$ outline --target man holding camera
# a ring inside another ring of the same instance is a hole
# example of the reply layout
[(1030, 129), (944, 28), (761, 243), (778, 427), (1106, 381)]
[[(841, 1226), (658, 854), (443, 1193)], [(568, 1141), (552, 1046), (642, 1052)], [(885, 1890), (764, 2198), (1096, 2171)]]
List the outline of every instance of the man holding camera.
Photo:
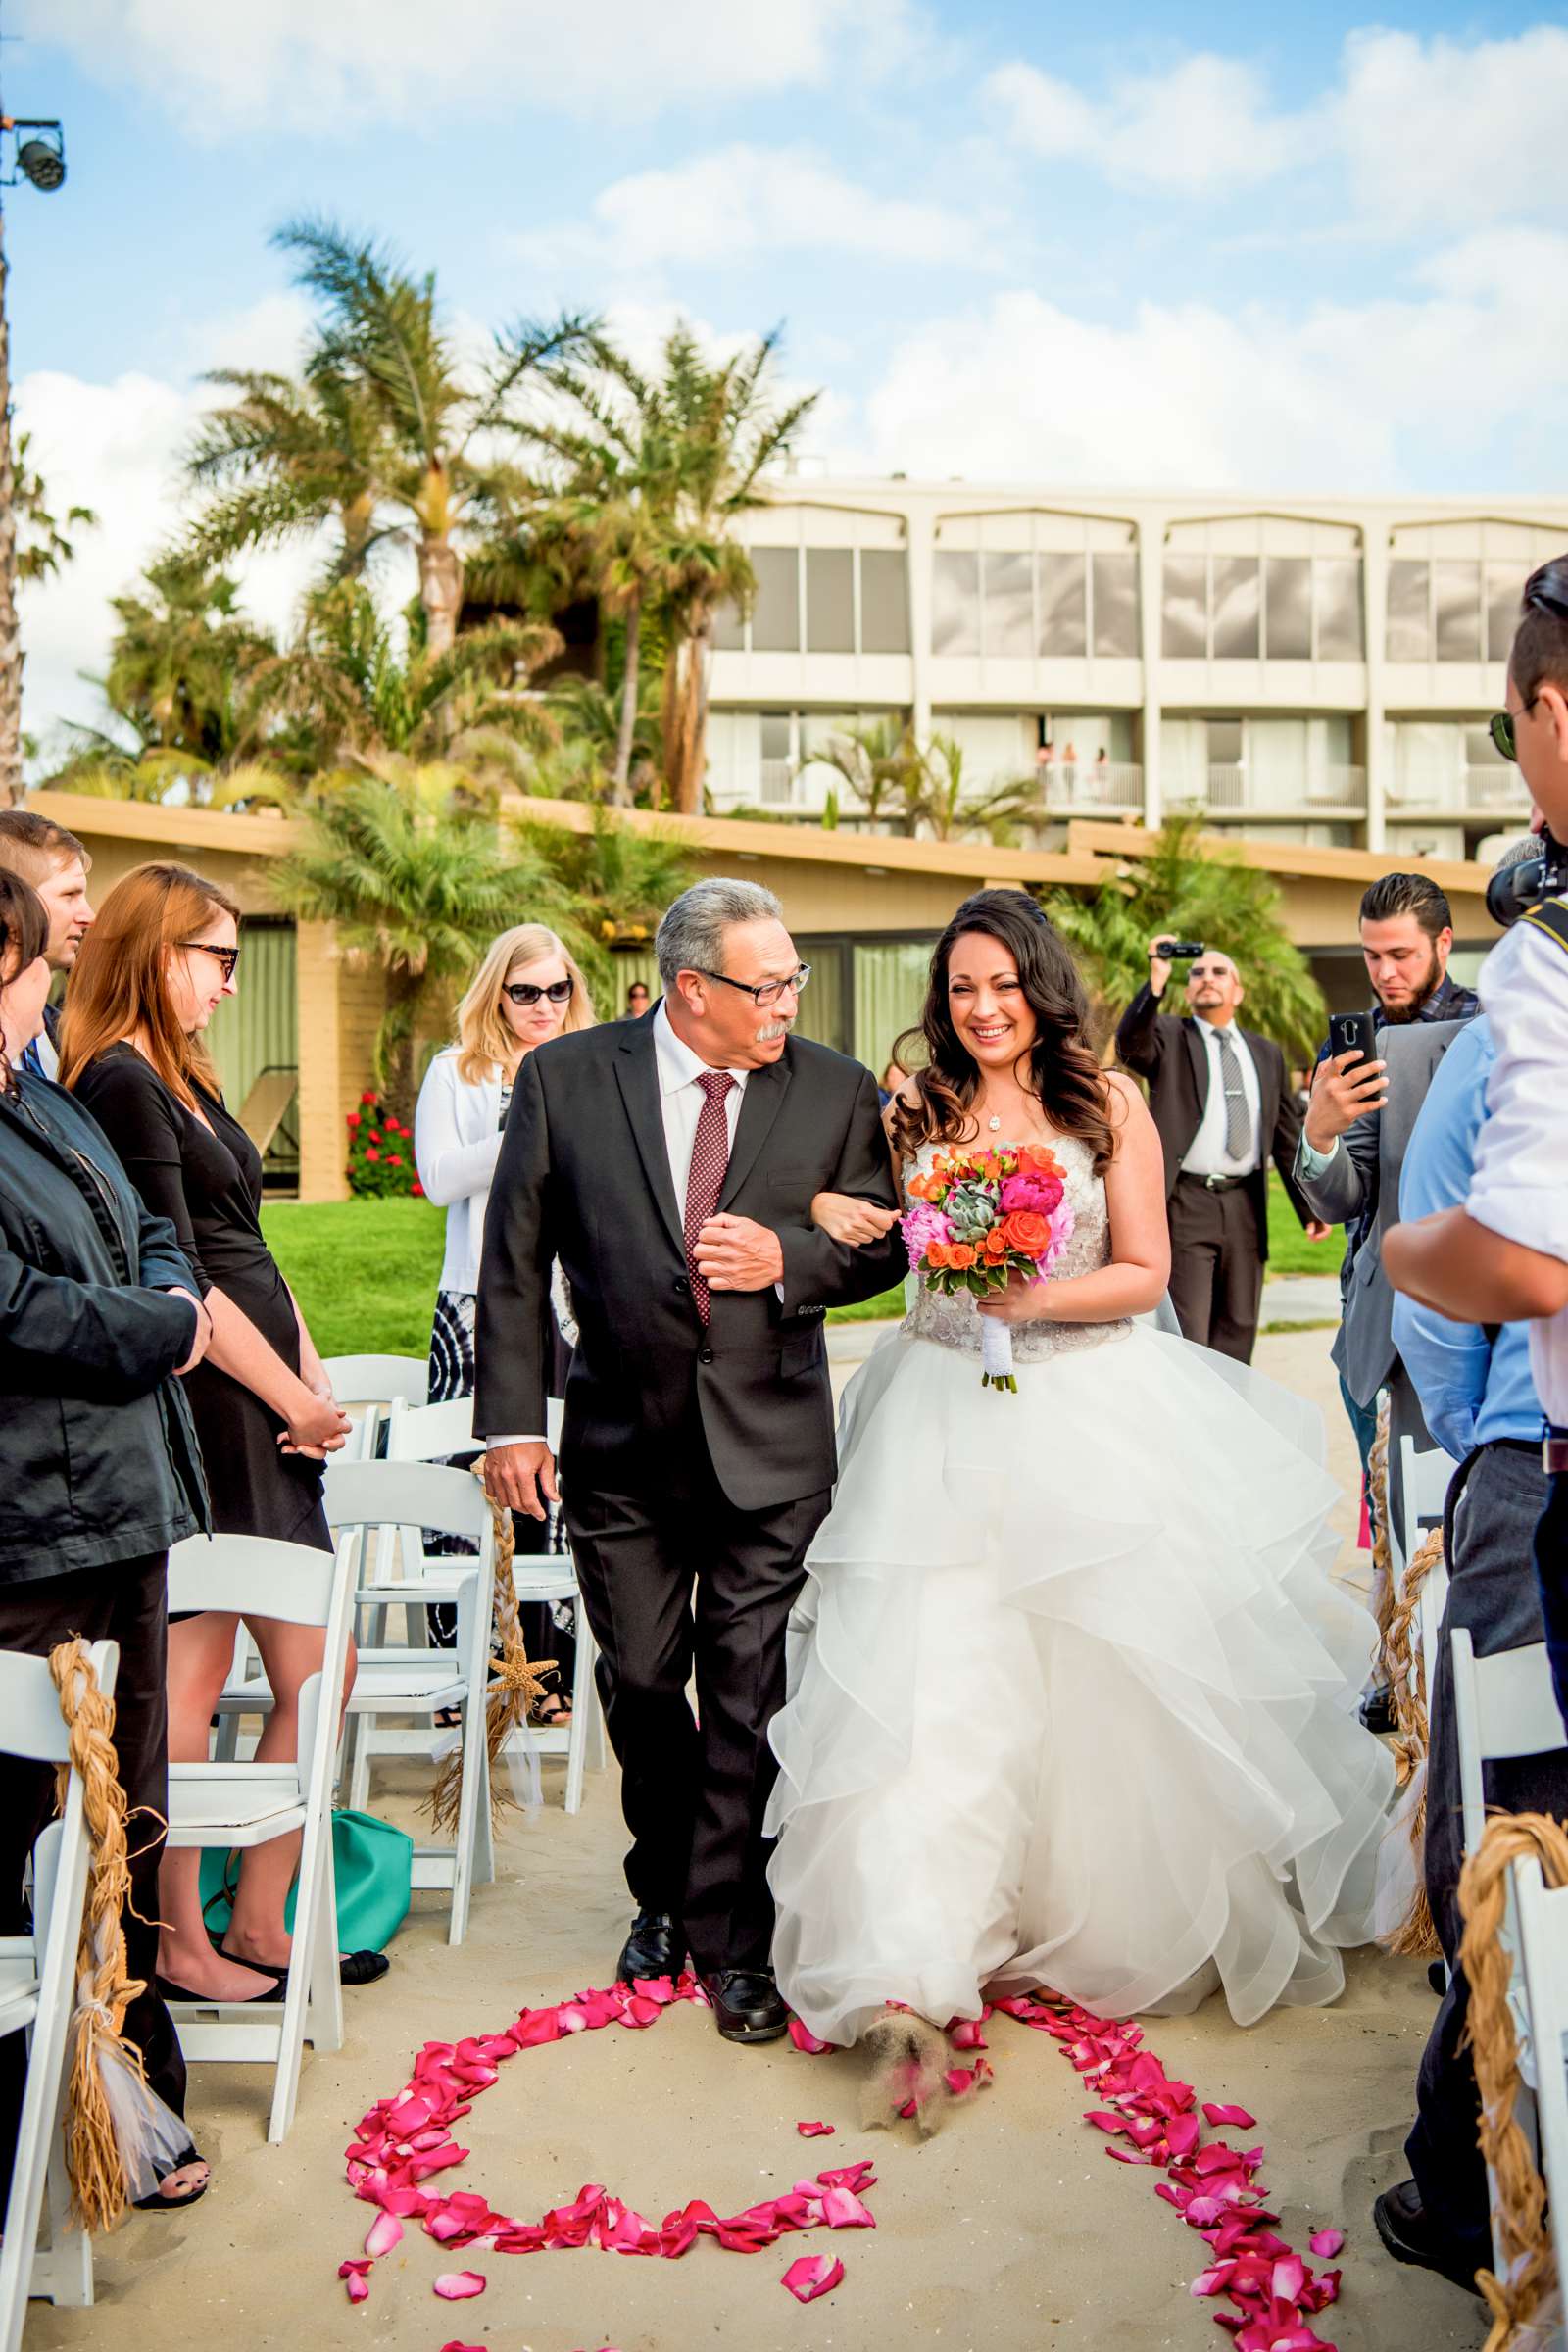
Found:
[(1542, 838), (1542, 858), (1498, 873), (1488, 893), (1489, 909), (1511, 926), (1484, 967), (1480, 993), (1498, 1051), (1468, 1201), (1391, 1233), (1384, 1250), (1389, 1278), (1397, 1290), (1453, 1320), (1485, 1325), (1529, 1321), (1531, 1367), (1545, 1418), (1546, 1503), (1534, 1539), (1546, 1641), (1560, 1706), (1568, 1722), (1568, 853), (1559, 845), (1568, 840), (1568, 558), (1558, 558), (1530, 576), (1509, 663), (1506, 709), (1492, 720), (1493, 740), (1505, 757), (1518, 760), (1534, 802), (1533, 828)]
[[(1246, 1364), (1255, 1344), (1268, 1244), (1266, 1170), (1272, 1157), (1309, 1238), (1324, 1239), (1329, 1228), (1317, 1224), (1293, 1173), (1300, 1124), (1281, 1047), (1236, 1020), (1245, 993), (1239, 970), (1227, 955), (1163, 934), (1150, 942), (1150, 977), (1124, 1014), (1115, 1039), (1123, 1066), (1148, 1081), (1150, 1105), (1164, 1151), (1171, 1248), (1170, 1298), (1185, 1337)], [(1176, 960), (1190, 959), (1189, 1015), (1178, 1019), (1159, 1010)]]

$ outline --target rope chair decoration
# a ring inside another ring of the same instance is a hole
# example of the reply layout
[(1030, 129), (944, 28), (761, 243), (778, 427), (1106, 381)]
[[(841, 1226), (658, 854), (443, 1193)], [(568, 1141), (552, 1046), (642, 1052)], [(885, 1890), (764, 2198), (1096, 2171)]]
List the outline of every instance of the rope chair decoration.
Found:
[(1395, 1606), (1389, 1526), (1390, 1405), (1386, 1396), (1378, 1406), (1376, 1437), (1367, 1459), (1367, 1496), (1372, 1528), (1372, 1555), (1378, 1646), (1373, 1659), (1380, 1659)]
[(1381, 1658), (1391, 1688), (1398, 1729), (1393, 1743), (1397, 1788), (1403, 1791), (1418, 1774), (1422, 1777), (1418, 1796), (1408, 1815), (1408, 1837), (1415, 1863), (1415, 1884), (1408, 1913), (1395, 1933), (1386, 1939), (1386, 1948), (1396, 1955), (1430, 1959), (1441, 1956), (1442, 1949), (1426, 1893), (1422, 1864), (1427, 1814), (1426, 1772), (1430, 1745), (1428, 1662), (1412, 1642), (1412, 1627), (1417, 1615), (1421, 1592), (1433, 1568), (1445, 1558), (1442, 1528), (1430, 1532), (1408, 1564), (1401, 1589), (1381, 1644)]
[[(554, 1658), (532, 1663), (527, 1657), (514, 1577), (514, 1535), (512, 1511), (489, 1497), (495, 1533), (492, 1622), (499, 1654), (492, 1656), (486, 1702), (486, 1724), (492, 1821), (498, 1824), (504, 1808), (519, 1804), (499, 1765), (508, 1740), (526, 1726), (531, 1708), (546, 1690), (545, 1678), (558, 1665)], [(460, 1733), (442, 1762), (426, 1804), (434, 1831), (457, 1836), (463, 1782), (463, 1750)], [(482, 1462), (473, 1469), (482, 1485)]]
[(123, 1922), (131, 1888), (125, 1833), (127, 1812), (113, 1737), (116, 1707), (101, 1690), (84, 1642), (74, 1638), (54, 1647), (48, 1661), (70, 1736), (70, 1762), (57, 1773), (57, 1810), (63, 1810), (73, 1765), (82, 1781), (90, 1863), (76, 1965), (76, 2003), (70, 2023), (64, 2131), (73, 2218), (90, 2234), (117, 2228), (132, 2198), (150, 2194), (188, 2145), (188, 2130), (148, 2084), (140, 2051), (122, 2032), (127, 2007), (147, 1986), (129, 1976)]
[(1556, 2287), (1556, 2273), (1546, 2220), (1546, 2193), (1530, 2141), (1514, 2111), (1520, 2078), (1514, 2018), (1508, 2000), (1512, 1959), (1500, 1936), (1506, 1911), (1509, 1866), (1520, 1856), (1535, 1855), (1549, 1888), (1568, 1885), (1568, 1834), (1561, 1823), (1542, 1814), (1493, 1815), (1479, 1848), (1465, 1861), (1457, 1895), (1464, 1924), (1459, 1960), (1471, 1989), (1466, 2040), (1472, 2052), (1481, 2104), (1480, 2146), (1495, 2181), (1497, 2235), (1508, 2276), (1504, 2281), (1486, 2269), (1477, 2272), (1477, 2282), (1493, 2319), (1484, 2352), (1520, 2352), (1532, 2340), (1541, 2304)]

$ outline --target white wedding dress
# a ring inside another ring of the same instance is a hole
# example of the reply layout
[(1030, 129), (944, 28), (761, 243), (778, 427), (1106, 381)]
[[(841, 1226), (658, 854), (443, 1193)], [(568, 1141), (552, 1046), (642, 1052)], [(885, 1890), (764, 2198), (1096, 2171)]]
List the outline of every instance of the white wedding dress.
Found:
[[(1341, 1948), (1365, 1941), (1393, 1779), (1390, 1757), (1355, 1715), (1375, 1638), (1371, 1618), (1330, 1575), (1338, 1546), (1326, 1519), (1337, 1498), (1316, 1411), (1250, 1369), (1139, 1324), (1014, 1326), (1017, 1394), (981, 1387), (980, 1323), (972, 1303), (921, 1290), (915, 1308), (860, 1369), (843, 1402), (839, 1484), (791, 1624), (790, 1695), (770, 1734), (781, 1770), (769, 1810), (777, 1975), (783, 1994), (815, 2034), (847, 2044), (891, 1997), (939, 2023), (979, 2015), (983, 1993), (1045, 1985), (1102, 2015), (1189, 2008), (1220, 1985), (1238, 2022), (1250, 2024), (1276, 2003), (1326, 2003), (1343, 1988)], [(1058, 1273), (1084, 1275), (1109, 1257), (1105, 1197), (1086, 1144), (1056, 1139), (1077, 1224)]]

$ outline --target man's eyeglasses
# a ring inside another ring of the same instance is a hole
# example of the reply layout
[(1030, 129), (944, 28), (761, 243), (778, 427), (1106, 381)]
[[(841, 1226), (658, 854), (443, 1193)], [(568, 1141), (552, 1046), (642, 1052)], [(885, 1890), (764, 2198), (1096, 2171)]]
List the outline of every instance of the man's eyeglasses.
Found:
[(799, 996), (809, 982), (812, 966), (802, 963), (790, 977), (750, 984), (733, 979), (728, 975), (697, 967), (703, 975), (750, 995), (760, 1009), (772, 1008), (786, 992)]
[(239, 946), (228, 948), (202, 941), (187, 941), (174, 943), (186, 952), (201, 952), (211, 956), (220, 963), (225, 984), (232, 980), (240, 956)]
[(516, 1005), (523, 1008), (534, 1007), (543, 998), (558, 1006), (569, 1004), (574, 992), (574, 980), (569, 976), (553, 984), (512, 983), (504, 984), (503, 993)]

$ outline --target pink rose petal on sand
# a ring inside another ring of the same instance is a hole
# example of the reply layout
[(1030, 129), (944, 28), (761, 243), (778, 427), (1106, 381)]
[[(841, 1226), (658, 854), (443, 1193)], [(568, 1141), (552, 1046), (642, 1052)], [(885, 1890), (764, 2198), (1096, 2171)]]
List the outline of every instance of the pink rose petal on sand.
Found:
[(1345, 2233), (1338, 2229), (1330, 2228), (1315, 2232), (1310, 2239), (1310, 2249), (1314, 2256), (1331, 2259), (1342, 2251), (1345, 2244)]
[(829, 2188), (822, 2193), (822, 2214), (830, 2230), (850, 2227), (875, 2228), (874, 2217), (858, 2195), (846, 2188)]
[(841, 2283), (845, 2273), (842, 2262), (823, 2255), (799, 2257), (784, 2274), (781, 2283), (801, 2304), (808, 2303), (832, 2291)]
[(369, 2291), (368, 2280), (365, 2277), (356, 2274), (350, 2276), (345, 2282), (348, 2300), (354, 2305), (368, 2299)]
[(805, 2138), (813, 2138), (834, 2135), (837, 2128), (828, 2123), (817, 2121), (802, 2121), (797, 2123), (796, 2129), (799, 2135)]
[(979, 2050), (987, 2047), (982, 2031), (982, 2020), (968, 2020), (956, 2023), (950, 2030), (948, 2038), (955, 2049), (967, 2050)]
[(1242, 2106), (1231, 2104), (1217, 2104), (1204, 2102), (1202, 2112), (1209, 2124), (1215, 2128), (1228, 2127), (1250, 2130), (1255, 2126), (1256, 2118)]
[(365, 2252), (367, 2256), (377, 2259), (391, 2252), (403, 2238), (402, 2223), (390, 2212), (382, 2211), (372, 2224), (365, 2241)]
[(482, 2275), (469, 2271), (441, 2274), (434, 2281), (433, 2292), (442, 2299), (460, 2301), (485, 2292), (486, 2280)]
[(825, 2053), (832, 2045), (818, 2038), (797, 2018), (791, 2017), (788, 2029), (789, 2036), (797, 2050), (803, 2054), (812, 2055)]

